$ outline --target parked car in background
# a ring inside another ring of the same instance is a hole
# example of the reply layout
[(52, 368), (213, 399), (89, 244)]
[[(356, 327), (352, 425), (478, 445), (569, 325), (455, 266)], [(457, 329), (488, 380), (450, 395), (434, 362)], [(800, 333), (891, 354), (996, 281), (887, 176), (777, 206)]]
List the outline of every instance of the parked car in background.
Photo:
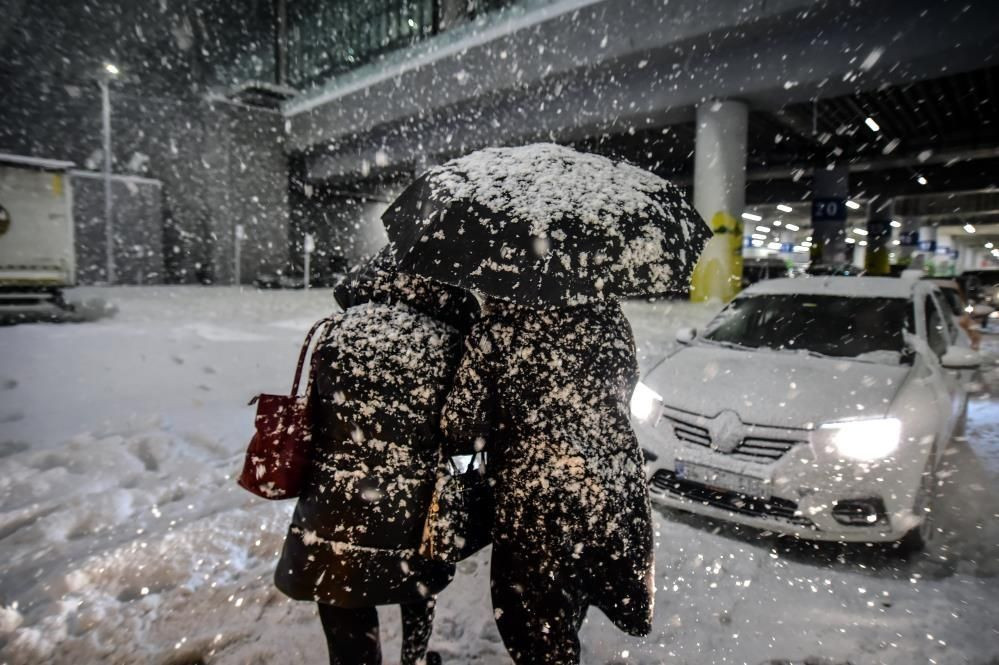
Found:
[(806, 270), (806, 274), (814, 276), (858, 276), (864, 274), (864, 269), (858, 267), (851, 264), (810, 264)]
[(810, 539), (839, 541), (900, 542), (905, 549), (920, 549), (932, 536), (933, 487), (944, 449), (963, 428), (967, 395), (960, 372), (973, 370), (980, 362), (978, 354), (958, 343), (958, 328), (939, 288), (930, 282), (876, 276), (765, 280), (745, 290), (711, 321), (703, 335), (690, 328), (677, 331), (680, 348), (649, 371), (636, 388), (631, 405), (634, 426), (649, 461), (652, 500), (667, 506)]
[(973, 309), (967, 302), (959, 284), (956, 280), (925, 278), (933, 283), (940, 289), (944, 299), (959, 327), (960, 334), (967, 338), (967, 346), (978, 351), (981, 339), (981, 334), (971, 316)]
[(787, 261), (778, 257), (756, 257), (743, 259), (742, 287), (744, 288), (763, 280), (790, 277), (791, 273)]
[(971, 308), (969, 313), (974, 320), (980, 322), (983, 327), (988, 327), (991, 319), (999, 318), (999, 269), (984, 269), (963, 272), (957, 279)]

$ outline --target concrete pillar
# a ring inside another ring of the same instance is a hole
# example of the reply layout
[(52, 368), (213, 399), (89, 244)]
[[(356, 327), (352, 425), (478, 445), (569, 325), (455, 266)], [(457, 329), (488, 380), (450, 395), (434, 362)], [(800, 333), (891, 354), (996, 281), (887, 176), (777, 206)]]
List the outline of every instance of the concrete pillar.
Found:
[(873, 216), (867, 220), (867, 245), (863, 264), (868, 275), (877, 276), (890, 276), (890, 265), (889, 254), (891, 247), (892, 228), (890, 224), (890, 218), (877, 218)]
[(955, 248), (955, 244), (951, 235), (946, 233), (940, 233), (938, 229), (937, 236), (937, 247), (933, 262), (933, 274), (937, 276), (948, 277), (954, 275), (954, 259), (953, 252)]
[(928, 225), (919, 227), (918, 236), (918, 250), (913, 257), (922, 257), (922, 264), (924, 268), (929, 274), (933, 274), (933, 266), (937, 244), (937, 227)]
[[(865, 268), (865, 264), (867, 252), (866, 239), (862, 240), (858, 239), (855, 243), (852, 244), (852, 255), (850, 259), (850, 264), (861, 269)], [(861, 246), (861, 242), (866, 243)]]
[(849, 171), (847, 165), (838, 165), (831, 169), (817, 169), (813, 175), (813, 204), (812, 209), (813, 243), (811, 251), (811, 262), (817, 264), (841, 264), (847, 262), (847, 249), (845, 241), (845, 229), (847, 214), (845, 203), (849, 194)]
[(742, 265), (743, 225), (741, 217), (745, 202), (746, 160), (748, 124), (748, 107), (744, 102), (729, 100), (710, 100), (698, 107), (694, 173), (694, 207), (708, 223), (715, 235), (708, 243), (694, 271), (691, 286), (691, 300), (704, 301), (714, 299), (731, 300), (741, 287)]
[(901, 224), (896, 233), (899, 245), (894, 248), (897, 256), (896, 262), (906, 266), (910, 265), (915, 256), (918, 251), (918, 225), (910, 219), (903, 219), (896, 216), (895, 220)]
[(796, 236), (794, 232), (782, 229), (779, 234), (781, 244), (780, 255), (779, 253), (781, 259), (788, 263), (793, 263), (794, 257), (794, 249)]

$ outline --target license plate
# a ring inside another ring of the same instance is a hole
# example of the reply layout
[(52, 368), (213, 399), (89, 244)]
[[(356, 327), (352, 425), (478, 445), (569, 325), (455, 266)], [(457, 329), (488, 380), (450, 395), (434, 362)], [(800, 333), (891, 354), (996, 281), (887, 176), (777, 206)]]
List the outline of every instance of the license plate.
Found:
[(675, 468), (677, 477), (681, 479), (699, 483), (715, 489), (737, 492), (749, 496), (763, 498), (769, 497), (769, 482), (760, 478), (735, 473), (698, 464), (677, 460)]

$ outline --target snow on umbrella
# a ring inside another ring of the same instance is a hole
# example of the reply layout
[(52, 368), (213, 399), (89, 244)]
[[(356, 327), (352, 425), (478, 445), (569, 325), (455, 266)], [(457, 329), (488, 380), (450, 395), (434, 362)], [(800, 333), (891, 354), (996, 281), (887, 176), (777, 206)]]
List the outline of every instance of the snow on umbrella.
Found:
[(666, 180), (629, 164), (551, 144), (536, 144), (512, 148), (486, 148), (428, 170), (397, 198), (382, 217), (395, 251), (399, 269), (521, 304), (536, 306), (571, 306), (601, 299), (655, 294), (687, 288), (695, 262), (712, 232), (685, 200), (680, 190)]

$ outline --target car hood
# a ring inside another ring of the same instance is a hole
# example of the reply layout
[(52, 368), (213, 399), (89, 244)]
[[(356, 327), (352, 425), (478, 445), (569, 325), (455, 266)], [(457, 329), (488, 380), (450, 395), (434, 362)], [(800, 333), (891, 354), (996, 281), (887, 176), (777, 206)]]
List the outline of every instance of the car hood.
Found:
[(810, 428), (830, 421), (861, 418), (885, 417), (892, 401), (911, 368), (907, 365), (894, 365), (810, 356), (803, 353), (763, 350), (745, 351), (700, 344), (684, 347), (647, 373), (643, 381), (663, 397), (664, 405), (712, 418), (725, 409), (735, 411), (745, 423), (783, 427)]

